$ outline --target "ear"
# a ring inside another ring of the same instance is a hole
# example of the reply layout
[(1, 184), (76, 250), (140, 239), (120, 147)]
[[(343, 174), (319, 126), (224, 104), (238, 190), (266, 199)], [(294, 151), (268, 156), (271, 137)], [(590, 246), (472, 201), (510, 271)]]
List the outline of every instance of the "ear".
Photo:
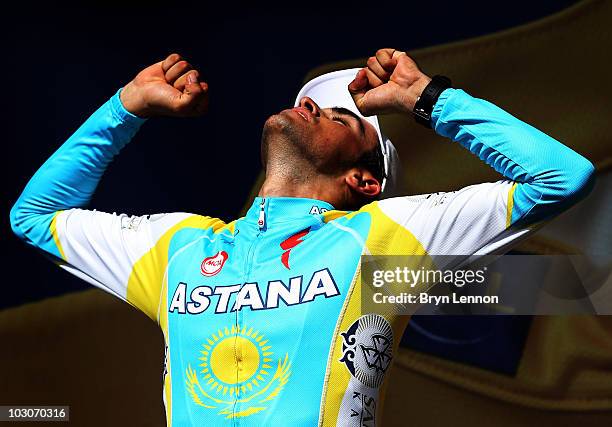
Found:
[(377, 179), (366, 169), (353, 169), (345, 176), (345, 181), (352, 190), (360, 194), (369, 198), (375, 198), (381, 193), (381, 185)]

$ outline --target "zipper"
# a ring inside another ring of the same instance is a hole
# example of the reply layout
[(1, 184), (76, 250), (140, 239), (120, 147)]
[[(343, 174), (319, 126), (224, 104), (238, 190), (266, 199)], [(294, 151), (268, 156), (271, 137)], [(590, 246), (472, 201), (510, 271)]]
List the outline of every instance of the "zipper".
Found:
[[(249, 248), (247, 253), (245, 267), (245, 273), (242, 279), (242, 283), (246, 283), (248, 282), (251, 271), (255, 249), (259, 243), (266, 226), (266, 219), (265, 208), (266, 198), (262, 198), (260, 204), (260, 209), (257, 223), (259, 228), (259, 230)], [(240, 310), (236, 311), (235, 324), (242, 330), (244, 323), (244, 313)], [(241, 393), (237, 392), (235, 395), (235, 399), (232, 412), (233, 411), (234, 415), (240, 410), (238, 402)], [(237, 359), (241, 358), (242, 351), (236, 347), (234, 347), (234, 357)], [(239, 426), (241, 423), (239, 417), (233, 417), (232, 426)]]
[(259, 229), (262, 230), (265, 226), (266, 219), (265, 214), (265, 203), (266, 199), (262, 197), (260, 205), (260, 209), (258, 223)]

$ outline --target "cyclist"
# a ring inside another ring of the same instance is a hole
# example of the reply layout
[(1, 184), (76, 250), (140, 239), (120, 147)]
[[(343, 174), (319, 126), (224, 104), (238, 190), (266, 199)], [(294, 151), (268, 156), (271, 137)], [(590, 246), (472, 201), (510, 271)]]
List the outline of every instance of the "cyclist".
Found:
[[(536, 224), (557, 214), (583, 198), (593, 183), (593, 164), (559, 142), (490, 103), (449, 87), (447, 80), (427, 77), (404, 51), (380, 49), (361, 70), (327, 74), (306, 85), (296, 107), (271, 116), (264, 125), (261, 149), (266, 179), (246, 215), (232, 222), (189, 213), (130, 216), (84, 209), (110, 161), (127, 144), (147, 118), (166, 115), (197, 116), (208, 110), (208, 87), (189, 63), (175, 53), (143, 70), (90, 117), (33, 176), (11, 211), (11, 227), (20, 238), (50, 255), (63, 268), (137, 307), (160, 325), (166, 342), (164, 397), (168, 425), (375, 425), (387, 372), (409, 317), (386, 312), (362, 311), (360, 255), (456, 255), (457, 264), (470, 255), (504, 251), (531, 231)], [(390, 112), (409, 114), (416, 111), (424, 124), (466, 148), (505, 176), (500, 181), (469, 186), (454, 192), (387, 198), (396, 179), (393, 147), (378, 126), (375, 115)], [(232, 161), (210, 158), (211, 164)]]

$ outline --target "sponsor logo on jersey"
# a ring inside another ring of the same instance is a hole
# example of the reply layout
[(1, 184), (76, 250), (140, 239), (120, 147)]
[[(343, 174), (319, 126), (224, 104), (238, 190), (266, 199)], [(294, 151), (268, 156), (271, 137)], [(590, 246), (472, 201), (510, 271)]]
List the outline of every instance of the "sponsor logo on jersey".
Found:
[(313, 215), (319, 215), (329, 211), (328, 210), (328, 209), (324, 207), (320, 207), (315, 205), (313, 205), (310, 210), (309, 213)]
[(129, 217), (125, 216), (121, 218), (121, 228), (125, 230), (139, 231), (138, 230), (138, 229), (144, 217), (140, 216), (133, 216)]
[(350, 422), (350, 426), (369, 427), (375, 427), (376, 425), (375, 417), (376, 411), (376, 399), (363, 392), (355, 392), (352, 393), (352, 405), (349, 416)]
[(168, 346), (166, 343), (165, 347), (164, 352), (163, 375), (162, 376), (162, 382), (164, 382), (165, 384), (166, 377), (168, 373)]
[(317, 298), (330, 298), (341, 294), (331, 272), (327, 267), (313, 273), (309, 280), (302, 275), (289, 278), (288, 282), (280, 279), (268, 281), (265, 293), (261, 292), (259, 284), (255, 282), (225, 286), (217, 286), (213, 288), (209, 286), (196, 286), (189, 293), (187, 283), (179, 282), (175, 289), (169, 305), (169, 312), (181, 314), (201, 314), (212, 308), (211, 303), (215, 303), (214, 308), (215, 314), (239, 311), (246, 307), (255, 310), (274, 309), (279, 307), (281, 302), (288, 306), (312, 302)]
[[(246, 326), (232, 325), (218, 330), (205, 340), (200, 350), (196, 370), (189, 363), (185, 372), (185, 381), (188, 394), (192, 398), (192, 403), (204, 411), (215, 411), (220, 417), (227, 419), (247, 417), (267, 409), (282, 395), (282, 390), (291, 377), (291, 363), (287, 354), (277, 358), (269, 341), (262, 333)], [(240, 358), (236, 357), (236, 348), (240, 348)]]
[(281, 257), (281, 261), (286, 268), (290, 270), (289, 261), (289, 257), (291, 249), (303, 242), (302, 238), (308, 234), (311, 228), (307, 228), (293, 235), (280, 243), (281, 248), (285, 251)]
[(389, 323), (384, 317), (376, 314), (368, 314), (361, 317), (350, 326), (348, 330), (342, 333), (342, 355), (340, 362), (344, 363), (353, 377), (366, 386), (372, 388), (378, 388), (384, 379), (384, 375), (391, 363), (393, 343), (393, 332)]
[(228, 254), (224, 251), (220, 251), (213, 256), (205, 258), (204, 259), (201, 264), (201, 272), (203, 275), (208, 277), (213, 276), (219, 273), (228, 258)]

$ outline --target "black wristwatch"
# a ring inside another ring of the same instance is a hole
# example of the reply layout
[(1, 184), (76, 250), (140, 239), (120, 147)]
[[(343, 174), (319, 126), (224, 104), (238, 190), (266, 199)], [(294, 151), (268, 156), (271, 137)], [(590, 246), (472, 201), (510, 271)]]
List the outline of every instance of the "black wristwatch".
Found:
[(423, 91), (420, 97), (417, 100), (413, 112), (416, 122), (421, 124), (427, 128), (431, 128), (431, 113), (436, 102), (441, 93), (446, 89), (451, 87), (451, 80), (447, 77), (439, 75), (435, 75)]

